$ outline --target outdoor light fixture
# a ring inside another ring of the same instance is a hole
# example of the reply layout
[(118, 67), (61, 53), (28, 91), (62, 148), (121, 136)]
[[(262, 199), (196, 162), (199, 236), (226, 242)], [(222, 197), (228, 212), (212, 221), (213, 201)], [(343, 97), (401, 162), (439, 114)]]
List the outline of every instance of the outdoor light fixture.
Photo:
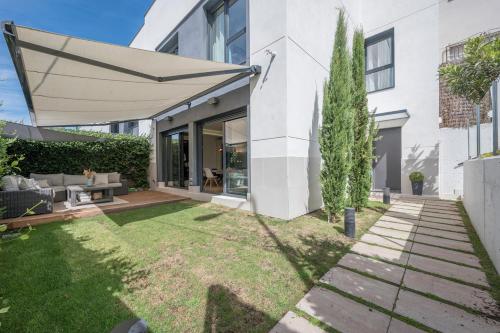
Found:
[(171, 116), (167, 116), (167, 120), (170, 122), (173, 121), (173, 117)]
[(219, 98), (215, 97), (212, 97), (208, 99), (207, 103), (210, 105), (215, 105), (219, 104)]

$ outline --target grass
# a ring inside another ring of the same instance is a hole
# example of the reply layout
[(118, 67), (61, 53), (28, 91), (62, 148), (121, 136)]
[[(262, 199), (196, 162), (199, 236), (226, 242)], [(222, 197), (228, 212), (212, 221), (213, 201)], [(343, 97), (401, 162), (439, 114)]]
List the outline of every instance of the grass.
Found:
[[(109, 332), (118, 322), (135, 317), (145, 318), (153, 332), (267, 332), (319, 279), (330, 268), (348, 251), (354, 241), (342, 236), (343, 228), (340, 223), (333, 226), (326, 223), (326, 216), (320, 211), (287, 222), (210, 205), (187, 201), (131, 211), (39, 226), (26, 241), (19, 239), (0, 243), (0, 297), (9, 308), (7, 313), (0, 313), (1, 330), (8, 332)], [(359, 235), (370, 227), (383, 213), (385, 208), (384, 204), (371, 202), (369, 208), (357, 215), (357, 231)]]

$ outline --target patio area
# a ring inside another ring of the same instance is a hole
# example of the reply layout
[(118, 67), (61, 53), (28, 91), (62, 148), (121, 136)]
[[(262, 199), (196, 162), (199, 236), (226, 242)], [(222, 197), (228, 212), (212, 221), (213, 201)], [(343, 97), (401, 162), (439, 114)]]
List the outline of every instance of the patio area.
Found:
[(137, 192), (131, 192), (127, 195), (115, 197), (113, 202), (98, 204), (92, 204), (75, 207), (70, 207), (67, 201), (54, 203), (54, 212), (49, 214), (31, 215), (20, 218), (3, 219), (2, 223), (8, 224), (10, 228), (17, 228), (24, 227), (29, 225), (34, 226), (62, 220), (70, 220), (78, 218), (89, 217), (104, 214), (114, 213), (136, 209), (185, 200), (187, 198), (171, 194), (155, 191), (141, 191)]

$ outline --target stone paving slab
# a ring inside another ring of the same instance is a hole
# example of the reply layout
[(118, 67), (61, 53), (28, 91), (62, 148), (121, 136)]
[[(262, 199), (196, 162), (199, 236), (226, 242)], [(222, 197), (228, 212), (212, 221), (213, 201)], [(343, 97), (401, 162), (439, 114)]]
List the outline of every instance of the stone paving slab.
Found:
[(387, 283), (338, 267), (334, 267), (321, 278), (320, 282), (333, 286), (340, 290), (357, 297), (359, 297), (381, 307), (391, 311), (395, 302), (398, 293), (399, 287)]
[(385, 228), (381, 228), (376, 226), (374, 226), (369, 229), (369, 233), (370, 232), (374, 234), (385, 236), (396, 238), (405, 239), (410, 239), (410, 240), (414, 238), (415, 234), (410, 232), (392, 229)]
[(401, 290), (396, 305), (395, 312), (399, 314), (413, 319), (427, 326), (439, 331), (446, 333), (468, 333), (473, 332), (490, 333), (498, 333), (500, 330), (500, 323), (490, 319), (468, 313), (461, 309), (405, 290)]
[(395, 318), (392, 318), (391, 321), (389, 329), (387, 333), (418, 333), (425, 332), (415, 327), (405, 323)]
[(405, 219), (391, 216), (383, 215), (379, 220), (379, 221), (383, 221), (396, 223), (412, 225), (418, 225), (420, 221), (411, 219)]
[(440, 218), (452, 220), (456, 220), (457, 221), (462, 222), (462, 220), (461, 216), (453, 214), (443, 213), (435, 213), (424, 211), (419, 215), (423, 216)]
[(414, 243), (412, 248), (412, 252), (418, 254), (429, 256), (450, 261), (461, 264), (465, 264), (473, 267), (482, 268), (479, 259), (475, 255), (458, 251), (445, 249), (429, 245), (422, 244), (418, 243)]
[(383, 236), (368, 233), (364, 235), (359, 239), (363, 242), (376, 245), (387, 247), (398, 250), (410, 251), (412, 246), (412, 242), (408, 240), (399, 239)]
[(458, 241), (450, 239), (435, 237), (419, 234), (417, 234), (413, 239), (414, 242), (418, 242), (423, 243), (430, 245), (445, 247), (449, 249), (462, 251), (474, 253), (474, 250), (471, 243)]
[(409, 266), (414, 267), (420, 270), (442, 276), (456, 279), (462, 281), (482, 286), (489, 287), (485, 273), (477, 269), (463, 266), (439, 260), (411, 254), (408, 263)]
[(375, 276), (382, 279), (396, 284), (400, 284), (402, 280), (404, 273), (404, 268), (394, 265), (390, 264), (374, 259), (352, 253), (348, 253), (337, 264), (346, 267)]
[(469, 242), (469, 238), (467, 234), (452, 232), (450, 231), (438, 230), (419, 226), (416, 232), (418, 234), (424, 234), (437, 237), (441, 237), (455, 240)]
[(396, 207), (397, 208), (391, 207), (392, 208), (388, 209), (388, 212), (393, 212), (407, 214), (417, 216), (420, 214), (420, 209), (415, 209)]
[(359, 254), (377, 258), (391, 262), (404, 265), (408, 262), (409, 254), (401, 251), (395, 250), (373, 245), (371, 245), (359, 242), (354, 245), (351, 250), (354, 252)]
[(432, 222), (445, 224), (454, 225), (463, 226), (463, 222), (456, 220), (443, 218), (426, 216), (421, 216), (420, 219), (420, 221)]
[(494, 299), (490, 295), (487, 291), (461, 284), (445, 279), (423, 273), (410, 270), (407, 270), (404, 276), (403, 285), (408, 288), (424, 293), (432, 294), (449, 301), (490, 315), (499, 315), (499, 310)]
[(285, 315), (273, 328), (269, 333), (325, 333), (325, 331), (318, 327), (312, 324), (306, 319), (297, 315), (294, 312), (290, 311), (285, 314)]
[(397, 223), (384, 221), (379, 221), (374, 224), (374, 226), (379, 227), (387, 228), (390, 229), (394, 229), (403, 231), (414, 232), (418, 229), (416, 225), (406, 224)]
[(396, 212), (389, 212), (389, 211), (385, 213), (385, 216), (390, 216), (397, 217), (405, 219), (408, 219), (419, 220), (419, 215), (413, 215), (404, 213)]
[(443, 208), (430, 208), (426, 207), (422, 209), (422, 215), (433, 214), (443, 214), (448, 216), (452, 216), (461, 218), (460, 211), (459, 213), (458, 209)]
[(422, 221), (418, 224), (420, 227), (424, 227), (449, 231), (464, 233), (467, 233), (466, 228), (461, 226), (438, 223)]
[(361, 332), (368, 333), (386, 333), (388, 327), (390, 322), (390, 317), (382, 313), (357, 302), (321, 287), (313, 287), (296, 306), (301, 310), (335, 329), (345, 333), (357, 333)]

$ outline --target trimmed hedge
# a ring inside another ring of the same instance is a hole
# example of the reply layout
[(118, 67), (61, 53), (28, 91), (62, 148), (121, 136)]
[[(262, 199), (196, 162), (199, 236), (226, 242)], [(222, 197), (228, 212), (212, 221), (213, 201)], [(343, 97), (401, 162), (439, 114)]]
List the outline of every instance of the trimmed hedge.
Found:
[(128, 180), (131, 186), (142, 188), (149, 188), (148, 179), (149, 162), (151, 146), (147, 137), (137, 137), (120, 135), (112, 139), (104, 139), (94, 142), (65, 142), (31, 141), (17, 139), (8, 148), (9, 155), (23, 155), (24, 159), (19, 164), (22, 176), (28, 176), (30, 172), (39, 173), (51, 173), (82, 174), (84, 168), (90, 168), (97, 172), (119, 172)]

